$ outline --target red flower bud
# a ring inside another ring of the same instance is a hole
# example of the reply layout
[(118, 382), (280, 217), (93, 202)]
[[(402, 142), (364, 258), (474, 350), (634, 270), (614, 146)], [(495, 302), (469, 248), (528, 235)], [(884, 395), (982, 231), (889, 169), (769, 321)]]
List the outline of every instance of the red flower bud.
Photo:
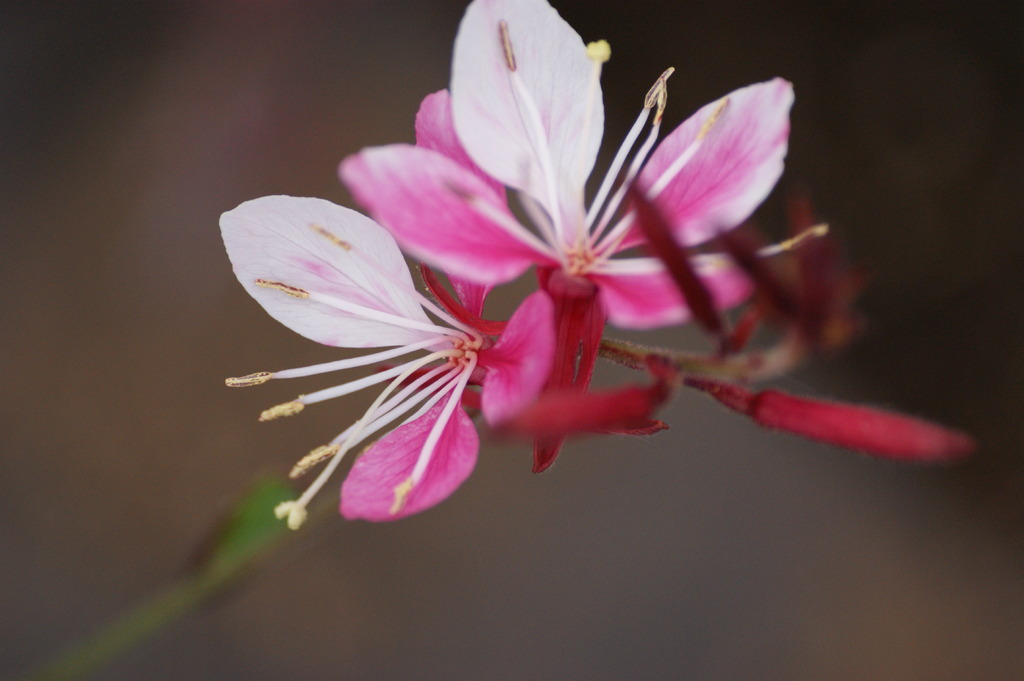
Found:
[(965, 456), (975, 450), (976, 446), (972, 438), (961, 431), (946, 428), (924, 420), (873, 408), (798, 397), (774, 390), (754, 392), (740, 386), (708, 380), (691, 378), (685, 381), (686, 385), (702, 390), (730, 408), (751, 417), (755, 422), (767, 428), (782, 430), (815, 440), (894, 460), (924, 462), (948, 460)]

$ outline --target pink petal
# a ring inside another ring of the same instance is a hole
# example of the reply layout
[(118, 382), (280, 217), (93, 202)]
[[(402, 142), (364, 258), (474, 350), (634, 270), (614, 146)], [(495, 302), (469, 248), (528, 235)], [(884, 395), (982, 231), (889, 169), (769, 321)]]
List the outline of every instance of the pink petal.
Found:
[[(611, 323), (622, 328), (647, 329), (683, 323), (691, 319), (692, 315), (673, 279), (659, 263), (654, 270), (634, 273), (594, 273), (588, 276), (599, 286), (601, 299)], [(709, 260), (698, 257), (691, 260), (718, 309), (727, 309), (745, 300), (753, 290), (748, 278), (737, 268), (727, 261), (720, 258)]]
[(656, 376), (655, 382), (649, 386), (630, 385), (625, 387), (591, 392), (565, 391), (547, 392), (525, 409), (516, 413), (501, 429), (507, 432), (541, 438), (563, 438), (567, 435), (581, 433), (613, 433), (649, 435), (669, 427), (663, 423), (649, 418), (672, 394), (672, 384), (662, 376)]
[[(728, 101), (693, 157), (657, 196), (658, 202), (675, 231), (676, 238), (687, 246), (706, 241), (720, 231), (733, 228), (745, 220), (770, 192), (782, 172), (789, 134), (789, 111), (793, 101), (792, 85), (785, 80), (778, 79), (741, 88), (728, 95)], [(721, 103), (712, 101), (682, 124), (661, 142), (640, 174), (639, 185), (650, 190), (659, 178), (696, 139), (701, 129)]]
[[(269, 196), (245, 202), (220, 217), (222, 236), (236, 275), (247, 291), (276, 319), (298, 333), (323, 344), (346, 347), (372, 347), (407, 344), (425, 338), (425, 332), (369, 319), (305, 299), (294, 298), (278, 290), (259, 287), (255, 283), (257, 279), (270, 280), (298, 288), (330, 295), (345, 301), (419, 322), (429, 322), (413, 294), (415, 290), (405, 261), (393, 238), (381, 227), (365, 216), (322, 199)], [(391, 281), (367, 263), (365, 259), (372, 259), (391, 275)], [(315, 229), (314, 224), (349, 245), (347, 249)]]
[(525, 407), (539, 395), (549, 375), (553, 361), (555, 338), (553, 304), (544, 292), (538, 291), (527, 297), (512, 316), (496, 344), (480, 352), (480, 364), (488, 370), (482, 389), (482, 410), (488, 423), (493, 425), (504, 421)]
[(459, 277), (448, 275), (449, 280), (462, 305), (470, 312), (478, 316), (482, 316), (484, 303), (487, 295), (492, 287), (487, 285), (481, 285)]
[[(472, 159), (489, 174), (506, 185), (525, 191), (554, 213), (560, 209), (550, 201), (547, 185), (549, 180), (563, 193), (553, 200), (564, 206), (579, 204), (583, 185), (593, 166), (600, 143), (604, 122), (600, 87), (589, 97), (594, 67), (578, 34), (544, 0), (477, 0), (468, 6), (455, 42), (451, 87), (456, 132)], [(543, 131), (542, 140), (526, 120), (525, 107), (514, 87), (498, 27), (506, 21), (517, 70), (538, 111)], [(550, 169), (545, 170), (545, 156)], [(546, 146), (548, 154), (539, 151)]]
[[(340, 170), (341, 177), (360, 203), (387, 228), (410, 254), (432, 265), (484, 284), (502, 283), (518, 276), (534, 262), (549, 260), (544, 254), (480, 213), (470, 202), (476, 201), (516, 222), (501, 196), (475, 174), (439, 153), (408, 145), (394, 145), (367, 149), (343, 161)], [(529, 234), (516, 223), (518, 233)]]
[(504, 201), (505, 189), (502, 184), (482, 171), (469, 156), (456, 135), (452, 118), (451, 105), (451, 98), (447, 90), (441, 90), (427, 96), (422, 102), (415, 121), (416, 137), (416, 145), (435, 151), (451, 159), (461, 166), (471, 171), (487, 183)]
[(476, 463), (479, 441), (475, 427), (463, 408), (457, 407), (445, 426), (423, 477), (410, 491), (403, 506), (393, 514), (395, 488), (408, 480), (420, 455), (422, 448), (446, 401), (442, 400), (424, 415), (399, 427), (375, 444), (357, 459), (342, 486), (340, 511), (345, 518), (378, 521), (396, 520), (425, 510), (443, 501), (470, 475)]

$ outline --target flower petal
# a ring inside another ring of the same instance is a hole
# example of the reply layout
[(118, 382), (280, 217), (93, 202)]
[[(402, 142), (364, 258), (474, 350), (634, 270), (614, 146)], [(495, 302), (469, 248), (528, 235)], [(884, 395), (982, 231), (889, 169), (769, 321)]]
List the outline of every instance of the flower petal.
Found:
[(479, 437), (473, 424), (463, 408), (457, 407), (445, 425), (432, 457), (422, 478), (409, 492), (400, 508), (395, 509), (396, 489), (409, 479), (431, 430), (445, 405), (443, 400), (420, 417), (401, 426), (380, 440), (358, 458), (342, 486), (340, 511), (345, 518), (378, 521), (396, 520), (425, 510), (443, 501), (469, 476), (475, 466), (479, 445)]
[[(455, 128), (470, 157), (487, 173), (506, 185), (525, 191), (555, 215), (562, 207), (580, 204), (583, 185), (593, 166), (601, 139), (604, 119), (600, 88), (594, 77), (594, 66), (580, 37), (545, 0), (477, 0), (468, 6), (455, 41), (451, 86)], [(498, 25), (506, 23), (517, 70), (511, 72)], [(512, 80), (518, 77), (532, 102), (525, 102)], [(562, 196), (551, 197), (549, 187), (556, 187)]]
[(674, 390), (675, 372), (661, 371), (650, 386), (630, 385), (614, 389), (591, 392), (563, 391), (546, 393), (525, 409), (518, 412), (502, 426), (501, 431), (541, 438), (556, 438), (579, 433), (613, 433), (649, 435), (668, 428), (663, 422), (651, 420), (650, 416), (668, 400)]
[(537, 397), (548, 378), (553, 361), (555, 340), (553, 303), (543, 291), (536, 291), (525, 299), (513, 315), (495, 345), (480, 352), (480, 364), (488, 370), (482, 389), (482, 410), (488, 424), (494, 425), (506, 420), (525, 407)]
[[(552, 298), (556, 323), (555, 353), (550, 376), (543, 392), (575, 392), (581, 394), (587, 390), (592, 377), (605, 324), (606, 314), (602, 307), (597, 286), (591, 279), (566, 273), (559, 269), (542, 269), (538, 271), (540, 287)], [(565, 435), (556, 435), (549, 437), (538, 437), (534, 443), (534, 473), (542, 472), (552, 465), (565, 441)]]
[(727, 96), (727, 101), (692, 157), (660, 192), (656, 192), (660, 179), (696, 141), (702, 130), (721, 105), (720, 101), (707, 104), (665, 138), (653, 154), (640, 175), (639, 185), (647, 189), (649, 198), (657, 197), (660, 206), (673, 226), (676, 238), (685, 245), (693, 245), (707, 240), (722, 230), (733, 228), (746, 219), (771, 191), (782, 172), (789, 134), (789, 111), (793, 101), (792, 85), (785, 80), (777, 79), (741, 88)]
[[(389, 230), (410, 254), (430, 264), (483, 284), (501, 283), (513, 279), (535, 262), (551, 260), (541, 250), (542, 244), (515, 220), (501, 197), (476, 174), (437, 152), (408, 145), (393, 145), (367, 149), (343, 161), (340, 170), (341, 177), (360, 203)], [(507, 218), (508, 230), (482, 214), (482, 209)], [(531, 238), (538, 246), (530, 245)]]
[(484, 303), (487, 295), (492, 287), (488, 285), (477, 284), (468, 280), (459, 277), (448, 275), (449, 280), (462, 305), (470, 312), (478, 316), (482, 316)]
[(482, 170), (470, 157), (456, 135), (451, 110), (451, 97), (446, 89), (428, 95), (422, 102), (415, 121), (416, 137), (416, 146), (432, 150), (444, 155), (475, 174), (483, 180), (504, 200), (505, 194), (504, 186)]
[[(408, 344), (429, 337), (429, 332), (369, 319), (316, 302), (289, 296), (280, 291), (257, 286), (256, 280), (262, 279), (324, 294), (416, 322), (430, 323), (414, 295), (415, 290), (408, 268), (394, 239), (381, 227), (365, 216), (322, 199), (284, 196), (269, 196), (248, 201), (222, 215), (220, 222), (225, 245), (236, 275), (247, 291), (276, 319), (303, 336), (327, 345), (347, 347), (372, 347)], [(390, 275), (390, 279), (369, 263), (371, 259)]]
[[(601, 299), (611, 323), (621, 328), (647, 329), (684, 323), (691, 319), (692, 315), (673, 279), (660, 263), (652, 259), (634, 259), (646, 266), (631, 272), (623, 266), (622, 271), (593, 273), (589, 276), (599, 287)], [(723, 258), (714, 256), (695, 256), (691, 261), (718, 309), (727, 309), (745, 300), (752, 291), (752, 285), (742, 271)], [(621, 260), (614, 263), (629, 263), (631, 260)]]

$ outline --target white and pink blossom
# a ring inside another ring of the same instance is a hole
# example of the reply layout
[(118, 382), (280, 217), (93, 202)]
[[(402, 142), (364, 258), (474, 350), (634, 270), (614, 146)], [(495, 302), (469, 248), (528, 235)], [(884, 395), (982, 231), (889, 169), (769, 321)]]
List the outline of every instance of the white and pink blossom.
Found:
[[(599, 77), (606, 44), (586, 44), (545, 0), (477, 0), (468, 7), (456, 38), (450, 90), (433, 94), (424, 101), (417, 118), (417, 145), (398, 144), (367, 149), (343, 161), (339, 174), (361, 203), (416, 258), (491, 286), (512, 279), (532, 265), (559, 269), (597, 283), (603, 308), (612, 323), (629, 328), (648, 328), (683, 322), (689, 318), (684, 301), (656, 258), (620, 256), (640, 241), (633, 212), (623, 205), (626, 189), (633, 182), (670, 217), (676, 239), (687, 246), (699, 244), (744, 221), (765, 198), (781, 174), (787, 146), (792, 89), (782, 78), (744, 87), (700, 109), (655, 147), (666, 99), (668, 71), (657, 80), (588, 207), (583, 196), (602, 139), (604, 116)], [(721, 257), (695, 258), (696, 266), (723, 307), (735, 303), (750, 292), (746, 280)], [(503, 187), (511, 188), (532, 225), (523, 225), (506, 202)], [(651, 130), (629, 159), (648, 122)]]
[[(363, 206), (416, 258), (486, 286), (507, 282), (536, 265), (542, 287), (553, 297), (558, 330), (555, 366), (549, 388), (586, 390), (606, 318), (620, 327), (643, 329), (685, 322), (692, 317), (683, 295), (660, 259), (630, 251), (644, 242), (628, 197), (638, 191), (664, 215), (675, 240), (684, 247), (697, 246), (743, 222), (770, 192), (781, 173), (787, 148), (792, 87), (780, 78), (741, 88), (697, 111), (656, 146), (667, 98), (667, 69), (647, 92), (640, 113), (588, 203), (585, 187), (596, 162), (605, 122), (599, 75), (611, 52), (604, 40), (587, 45), (545, 0), (474, 0), (465, 12), (455, 43), (450, 89), (426, 97), (416, 119), (417, 145), (400, 144), (366, 149), (342, 162), (339, 175)], [(689, 256), (714, 306), (725, 309), (744, 300), (753, 288), (745, 275), (727, 258), (713, 253)], [(535, 471), (547, 468), (557, 453), (560, 441), (535, 448)], [(516, 211), (505, 196), (512, 189)]]
[(494, 327), (461, 321), (475, 318), (487, 290), (453, 279), (467, 309), (445, 309), (418, 292), (396, 242), (385, 230), (364, 215), (320, 199), (271, 196), (245, 202), (220, 218), (226, 249), (240, 282), (270, 315), (301, 335), (327, 345), (350, 348), (389, 348), (361, 356), (303, 368), (255, 374), (227, 381), (232, 386), (256, 385), (274, 379), (297, 378), (396, 360), (396, 366), (299, 397), (262, 412), (261, 421), (298, 413), (306, 406), (379, 384), (387, 385), (361, 418), (325, 445), (315, 448), (293, 471), (296, 475), (325, 460), (329, 461), (308, 490), (296, 500), (280, 505), (278, 512), (295, 529), (305, 520), (307, 504), (333, 473), (346, 454), (387, 427), (399, 424), (356, 460), (342, 488), (341, 511), (346, 517), (388, 521), (421, 511), (444, 500), (466, 479), (475, 464), (479, 444), (477, 431), (462, 405), (471, 385), (482, 385), (479, 401), (485, 420), (496, 425), (536, 398), (549, 374), (554, 344), (552, 304), (542, 291), (529, 296), (519, 307), (496, 340)]

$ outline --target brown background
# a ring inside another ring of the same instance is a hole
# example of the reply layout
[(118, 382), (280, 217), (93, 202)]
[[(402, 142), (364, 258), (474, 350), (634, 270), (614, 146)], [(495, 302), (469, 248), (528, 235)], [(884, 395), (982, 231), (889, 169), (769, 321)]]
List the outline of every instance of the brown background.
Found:
[[(795, 82), (797, 98), (785, 185), (802, 184), (875, 278), (861, 305), (870, 322), (864, 339), (844, 358), (818, 363), (780, 384), (790, 390), (892, 406), (972, 430), (982, 447), (965, 466), (935, 470), (893, 466), (755, 428), (693, 394), (680, 395), (664, 414), (673, 429), (649, 441), (611, 439), (576, 442), (547, 475), (532, 476), (526, 447), (486, 446), (473, 478), (437, 510), (390, 526), (337, 522), (216, 605), (184, 621), (100, 675), (100, 679), (808, 679), (1019, 679), (1024, 663), (1024, 471), (1022, 460), (1024, 156), (1021, 4), (990, 2), (732, 2), (556, 2), (586, 40), (608, 38), (614, 50), (604, 80), (609, 123), (607, 154), (621, 139), (654, 76), (673, 64), (669, 123), (735, 87), (780, 74)], [(238, 2), (7, 5), (0, 21), (0, 120), (3, 130), (0, 360), (4, 382), (0, 492), (0, 676), (22, 673), (175, 576), (212, 517), (258, 472), (284, 473), (295, 458), (350, 423), (365, 397), (323, 405), (285, 423), (257, 424), (257, 411), (322, 383), (227, 391), (222, 377), (323, 361), (337, 356), (269, 320), (234, 281), (218, 235), (217, 216), (248, 198), (280, 192), (351, 202), (334, 177), (338, 160), (366, 145), (412, 140), (412, 118), (422, 96), (445, 85), (462, 2)], [(762, 211), (762, 225), (779, 232), (782, 212), (774, 199)], [(677, 344), (700, 341), (675, 329), (650, 339)]]

